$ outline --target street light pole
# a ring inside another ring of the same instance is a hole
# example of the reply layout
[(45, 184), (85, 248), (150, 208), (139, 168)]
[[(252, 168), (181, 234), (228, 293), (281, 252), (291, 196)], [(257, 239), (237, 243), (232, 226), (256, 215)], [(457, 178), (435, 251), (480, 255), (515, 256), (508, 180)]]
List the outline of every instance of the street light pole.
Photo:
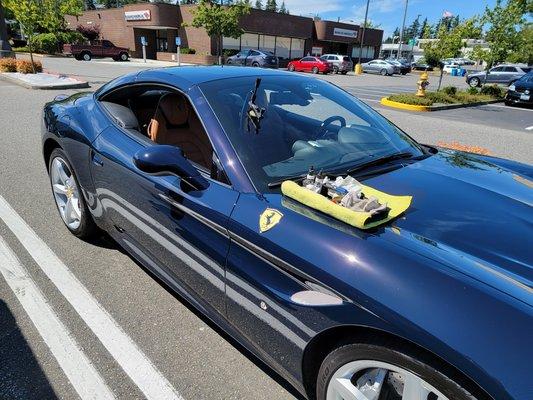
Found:
[(369, 6), (369, 4), (370, 0), (367, 0), (364, 23), (362, 33), (360, 40), (360, 44), (358, 62), (355, 69), (355, 73), (357, 74), (361, 74), (362, 72), (361, 62), (362, 54), (363, 43), (365, 35)]
[(398, 59), (401, 53), (401, 50), (404, 32), (406, 16), (407, 12), (408, 4), (408, 0), (406, 0), (405, 3), (405, 7), (403, 19), (402, 26), (400, 34), (400, 38), (399, 43), (398, 50), (397, 54), (396, 59)]

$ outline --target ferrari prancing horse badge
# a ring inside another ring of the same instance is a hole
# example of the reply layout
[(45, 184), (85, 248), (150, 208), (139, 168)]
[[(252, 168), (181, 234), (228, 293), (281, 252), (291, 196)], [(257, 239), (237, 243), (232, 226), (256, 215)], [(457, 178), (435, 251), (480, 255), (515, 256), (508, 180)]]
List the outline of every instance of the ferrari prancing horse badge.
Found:
[(262, 233), (272, 228), (279, 223), (283, 215), (282, 213), (277, 210), (271, 208), (267, 208), (260, 216), (259, 223), (260, 232)]

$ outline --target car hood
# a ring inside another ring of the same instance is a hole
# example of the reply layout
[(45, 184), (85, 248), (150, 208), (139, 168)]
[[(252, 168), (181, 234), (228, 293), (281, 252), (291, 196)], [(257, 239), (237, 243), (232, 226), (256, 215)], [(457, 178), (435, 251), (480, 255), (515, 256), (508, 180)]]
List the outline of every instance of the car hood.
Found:
[[(483, 158), (460, 152), (442, 151), (436, 155), (386, 174), (367, 180), (365, 184), (392, 194), (413, 196), (412, 204), (403, 217), (395, 221), (390, 229), (401, 238), (395, 242), (416, 251), (424, 251), (429, 256), (508, 292), (527, 292), (530, 296), (533, 290), (533, 252), (531, 248), (533, 227), (533, 181), (526, 176), (510, 169), (508, 160), (505, 168)], [(516, 163), (523, 170), (532, 168)]]

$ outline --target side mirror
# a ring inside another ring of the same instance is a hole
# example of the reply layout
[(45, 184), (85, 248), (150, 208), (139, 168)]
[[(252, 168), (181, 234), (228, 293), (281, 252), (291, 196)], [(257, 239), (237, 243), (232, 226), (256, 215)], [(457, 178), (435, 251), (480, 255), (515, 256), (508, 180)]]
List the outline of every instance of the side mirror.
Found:
[(197, 190), (205, 190), (209, 185), (209, 181), (203, 177), (195, 167), (184, 157), (183, 152), (179, 147), (167, 145), (154, 145), (139, 151), (135, 154), (133, 160), (136, 167), (145, 173), (157, 175), (166, 175), (173, 174), (178, 176), (184, 181)]

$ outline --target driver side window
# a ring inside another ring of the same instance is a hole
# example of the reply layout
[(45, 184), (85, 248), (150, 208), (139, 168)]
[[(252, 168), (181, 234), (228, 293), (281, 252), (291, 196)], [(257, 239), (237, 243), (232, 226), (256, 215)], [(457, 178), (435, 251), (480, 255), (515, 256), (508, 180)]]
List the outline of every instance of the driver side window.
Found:
[[(186, 158), (200, 169), (210, 173), (212, 178), (228, 183), (223, 171), (218, 171), (221, 167), (214, 162), (216, 158), (210, 141), (196, 112), (187, 98), (182, 94), (163, 87), (152, 85), (138, 85), (124, 88), (111, 93), (100, 99), (100, 103), (115, 120), (117, 124), (132, 134), (143, 137), (155, 143), (180, 147)], [(127, 126), (119, 122), (127, 117)]]

